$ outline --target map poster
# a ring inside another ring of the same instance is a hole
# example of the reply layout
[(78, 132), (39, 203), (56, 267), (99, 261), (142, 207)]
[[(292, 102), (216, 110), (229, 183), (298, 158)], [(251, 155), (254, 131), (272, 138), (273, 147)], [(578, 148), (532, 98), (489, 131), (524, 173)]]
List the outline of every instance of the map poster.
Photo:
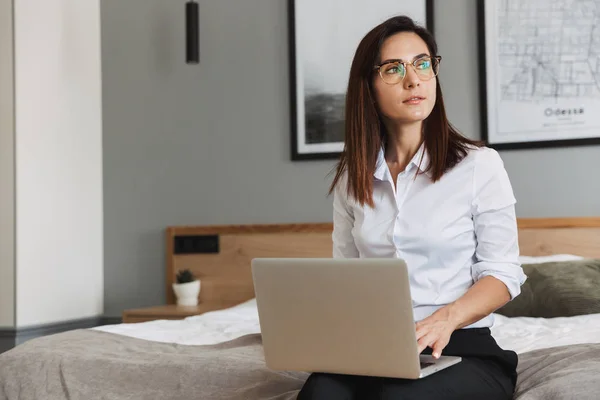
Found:
[(481, 75), (482, 133), (488, 145), (500, 149), (565, 146), (569, 145), (600, 144), (600, 0), (480, 0), (478, 13)]

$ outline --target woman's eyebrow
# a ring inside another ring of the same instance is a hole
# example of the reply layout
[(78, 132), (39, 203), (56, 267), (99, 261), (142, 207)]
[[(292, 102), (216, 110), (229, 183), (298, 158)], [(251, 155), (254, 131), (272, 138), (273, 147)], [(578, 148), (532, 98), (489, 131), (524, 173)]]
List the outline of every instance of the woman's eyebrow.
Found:
[[(405, 60), (399, 59), (388, 59), (380, 63), (383, 64), (391, 62), (402, 62)], [(429, 56), (429, 54), (423, 53), (420, 54), (414, 57), (412, 61), (413, 61), (420, 58), (425, 56)]]

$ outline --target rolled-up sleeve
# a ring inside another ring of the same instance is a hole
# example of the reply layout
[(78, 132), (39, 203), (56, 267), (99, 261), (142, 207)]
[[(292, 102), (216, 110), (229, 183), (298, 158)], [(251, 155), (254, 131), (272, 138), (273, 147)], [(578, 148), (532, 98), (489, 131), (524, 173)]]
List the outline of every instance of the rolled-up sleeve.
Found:
[(359, 253), (356, 247), (352, 233), (352, 229), (354, 225), (354, 215), (351, 207), (348, 203), (347, 186), (345, 174), (334, 189), (333, 204), (333, 231), (332, 235), (333, 245), (333, 258), (359, 258)]
[(527, 280), (519, 261), (518, 233), (515, 209), (516, 202), (510, 182), (502, 160), (497, 152), (491, 149), (482, 149), (478, 152), (473, 177), (473, 193), (472, 212), (477, 243), (476, 250), (476, 261), (472, 267), (472, 276), (475, 282), (485, 276), (493, 276), (505, 284), (510, 294), (511, 300), (520, 294), (522, 284)]

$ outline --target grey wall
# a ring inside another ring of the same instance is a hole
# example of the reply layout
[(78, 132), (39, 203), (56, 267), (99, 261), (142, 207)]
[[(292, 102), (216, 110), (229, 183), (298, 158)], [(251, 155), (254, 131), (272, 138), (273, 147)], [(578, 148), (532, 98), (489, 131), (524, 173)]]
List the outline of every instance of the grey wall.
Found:
[(103, 0), (102, 5), (105, 240), (105, 315), (118, 316), (124, 308), (164, 303), (164, 228), (170, 225), (329, 221), (331, 217), (331, 200), (325, 196), (330, 179), (326, 176), (334, 162), (290, 162), (289, 157), (289, 131), (288, 58), (286, 2), (281, 0), (210, 0), (200, 1), (200, 65), (191, 67), (184, 63), (184, 3), (160, 0)]
[[(282, 0), (257, 0), (242, 2), (238, 0), (200, 1), (201, 62), (197, 67), (184, 64), (184, 18), (182, 5), (160, 0), (102, 0), (103, 123), (104, 127), (105, 286), (105, 315), (118, 317), (124, 308), (162, 304), (165, 298), (164, 279), (164, 228), (168, 225), (331, 221), (331, 199), (326, 197), (332, 161), (294, 162), (289, 161), (289, 131), (288, 54), (286, 2)], [(600, 180), (593, 178), (600, 151), (600, 146), (582, 148), (502, 152), (519, 201), (518, 214), (526, 217), (599, 215)], [(479, 137), (479, 105), (475, 0), (436, 1), (435, 12), (437, 35), (444, 60), (441, 78), (450, 119), (468, 136)]]

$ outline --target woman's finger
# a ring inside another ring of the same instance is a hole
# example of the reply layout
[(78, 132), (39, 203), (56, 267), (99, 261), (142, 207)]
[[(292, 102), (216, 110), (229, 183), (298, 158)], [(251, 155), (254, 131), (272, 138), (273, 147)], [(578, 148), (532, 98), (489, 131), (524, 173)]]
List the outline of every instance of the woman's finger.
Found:
[(433, 344), (432, 349), (432, 353), (433, 357), (437, 359), (441, 357), (442, 353), (442, 352), (447, 345), (449, 341), (449, 340), (444, 338), (440, 338), (434, 343)]
[(436, 342), (438, 338), (436, 334), (430, 332), (419, 340), (418, 343), (418, 352), (420, 353), (426, 348)]
[(429, 333), (429, 329), (428, 329), (425, 327), (418, 327), (416, 333), (416, 337), (417, 341), (419, 340), (428, 333)]

